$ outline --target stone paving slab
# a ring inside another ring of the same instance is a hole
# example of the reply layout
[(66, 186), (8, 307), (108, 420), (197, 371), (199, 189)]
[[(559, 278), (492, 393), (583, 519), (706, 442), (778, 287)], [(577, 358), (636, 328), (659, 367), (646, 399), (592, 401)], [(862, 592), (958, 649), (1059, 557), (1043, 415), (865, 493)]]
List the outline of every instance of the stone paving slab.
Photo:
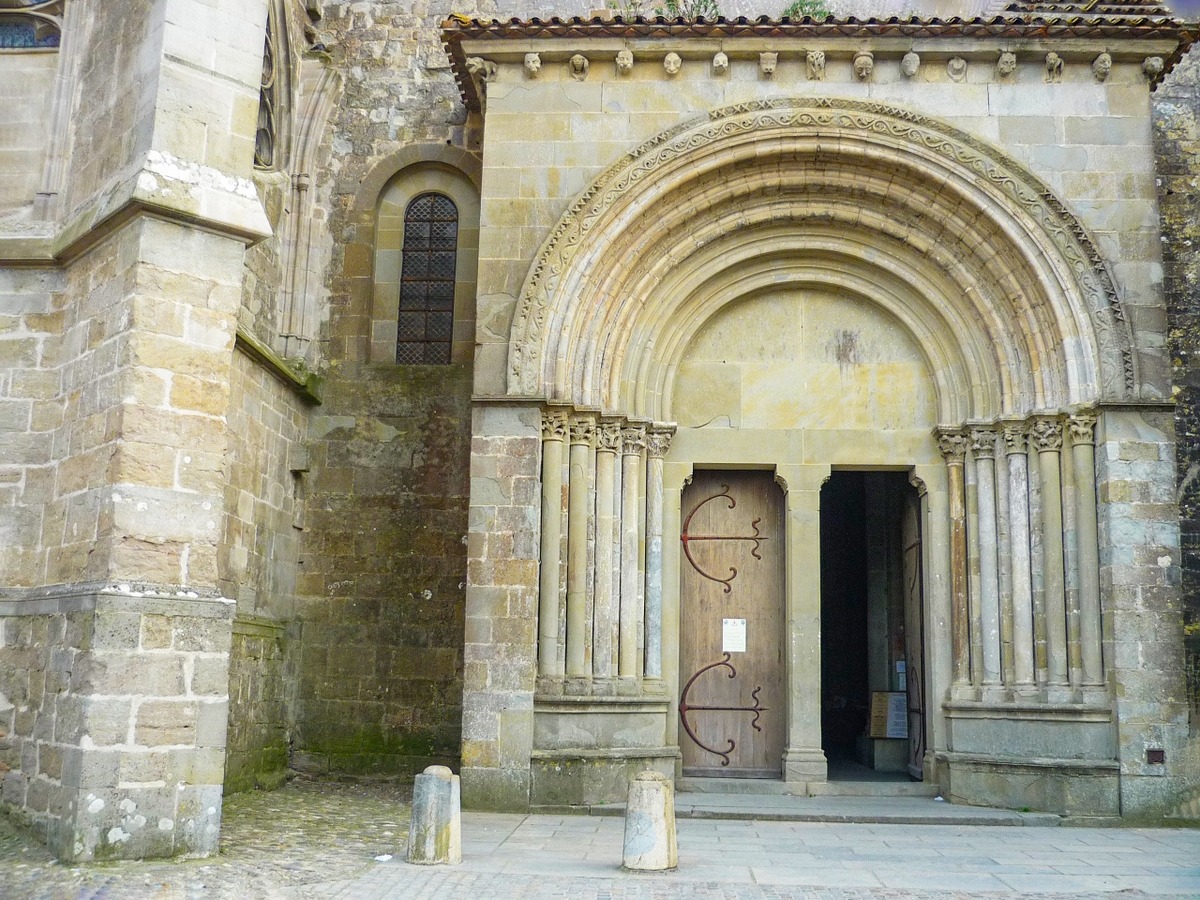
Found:
[(0, 816), (0, 899), (5, 900), (256, 898), (431, 900), (670, 900), (807, 900), (950, 900), (1034, 897), (1044, 900), (1116, 900), (1123, 897), (1200, 898), (1200, 830), (1175, 829), (859, 824), (750, 820), (689, 819), (679, 822), (680, 868), (672, 873), (636, 874), (619, 870), (624, 821), (614, 817), (464, 813), (464, 863), (454, 867), (415, 867), (402, 862), (408, 822), (407, 788), (384, 785), (339, 785), (296, 781), (276, 792), (236, 795), (226, 800), (221, 855), (215, 859), (118, 863), (80, 867), (60, 866), (29, 833)]

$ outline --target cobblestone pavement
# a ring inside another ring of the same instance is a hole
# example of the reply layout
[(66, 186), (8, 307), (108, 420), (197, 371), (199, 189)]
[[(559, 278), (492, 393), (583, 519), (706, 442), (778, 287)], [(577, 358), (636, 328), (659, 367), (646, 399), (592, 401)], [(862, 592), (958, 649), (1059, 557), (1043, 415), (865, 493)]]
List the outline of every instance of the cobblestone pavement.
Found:
[(0, 897), (4, 900), (52, 900), (148, 898), (232, 898), (240, 899), (307, 896), (303, 886), (358, 877), (377, 865), (375, 857), (389, 854), (402, 859), (407, 838), (410, 787), (385, 784), (347, 784), (310, 782), (297, 779), (278, 791), (236, 794), (225, 799), (220, 854), (216, 859), (108, 863), (83, 867), (58, 864), (32, 834), (0, 815)]
[(1049, 900), (1115, 900), (1129, 897), (1200, 898), (1200, 829), (1101, 829), (943, 825), (874, 825), (752, 821), (680, 820), (680, 868), (674, 873), (635, 875), (619, 871), (623, 823), (620, 818), (467, 813), (464, 824), (464, 863), (458, 867), (417, 868), (402, 862), (408, 815), (406, 787), (297, 782), (275, 792), (236, 795), (226, 800), (221, 856), (208, 860), (112, 863), (85, 867), (59, 866), (30, 834), (0, 816), (0, 898), (16, 900), (31, 898), (347, 898), (351, 900), (482, 900), (570, 898), (574, 900), (766, 900), (773, 898), (820, 898), (824, 900), (943, 900), (1035, 896)]

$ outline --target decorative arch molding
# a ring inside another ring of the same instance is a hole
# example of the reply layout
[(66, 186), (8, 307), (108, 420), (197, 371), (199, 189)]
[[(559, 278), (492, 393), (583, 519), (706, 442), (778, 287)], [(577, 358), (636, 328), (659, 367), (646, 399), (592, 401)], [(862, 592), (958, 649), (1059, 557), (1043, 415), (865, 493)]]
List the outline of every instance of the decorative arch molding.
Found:
[[(631, 237), (631, 225), (650, 210), (656, 227), (683, 203), (691, 216), (730, 215), (735, 234), (761, 211), (737, 211), (737, 190), (793, 194), (792, 207), (760, 214), (763, 220), (797, 222), (805, 219), (805, 189), (861, 200), (872, 189), (836, 166), (864, 166), (870, 175), (898, 170), (907, 187), (895, 190), (880, 176), (874, 197), (920, 210), (921, 190), (950, 190), (947, 210), (982, 225), (970, 265), (984, 271), (993, 295), (959, 311), (959, 315), (994, 315), (986, 340), (1017, 347), (1017, 354), (1067, 353), (1048, 383), (1019, 400), (1001, 398), (965, 411), (974, 416), (1021, 412), (1045, 404), (1053, 406), (1137, 397), (1140, 388), (1131, 329), (1113, 279), (1087, 230), (1036, 176), (992, 146), (942, 121), (886, 104), (851, 99), (813, 98), (754, 101), (712, 111), (702, 120), (684, 123), (643, 143), (601, 174), (571, 205), (543, 245), (522, 289), (510, 332), (508, 393), (634, 412), (628, 387), (633, 371), (651, 364), (625, 358), (657, 353), (642, 313), (659, 277), (666, 277), (702, 248), (705, 238), (659, 247), (650, 227)], [(927, 242), (932, 266), (944, 277), (972, 289), (959, 263), (937, 247), (936, 239)], [(600, 261), (612, 250), (611, 259), (635, 259), (642, 278), (621, 282)], [(609, 387), (589, 393), (588, 380), (616, 360), (627, 368), (608, 374)], [(1010, 359), (991, 362), (990, 377), (1004, 390), (1001, 364)], [(830, 172), (827, 183), (810, 183), (809, 172)], [(716, 247), (729, 239), (727, 232), (709, 237)], [(963, 355), (980, 355), (980, 341)], [(658, 410), (637, 409), (636, 415), (658, 415)], [(658, 293), (654, 303), (674, 303)], [(714, 185), (716, 171), (728, 177)]]
[(463, 149), (436, 143), (420, 143), (407, 146), (379, 160), (361, 180), (355, 200), (355, 213), (373, 215), (380, 195), (386, 185), (402, 170), (421, 163), (438, 164), (457, 170), (470, 179), (478, 192), (482, 188), (482, 165), (479, 157)]

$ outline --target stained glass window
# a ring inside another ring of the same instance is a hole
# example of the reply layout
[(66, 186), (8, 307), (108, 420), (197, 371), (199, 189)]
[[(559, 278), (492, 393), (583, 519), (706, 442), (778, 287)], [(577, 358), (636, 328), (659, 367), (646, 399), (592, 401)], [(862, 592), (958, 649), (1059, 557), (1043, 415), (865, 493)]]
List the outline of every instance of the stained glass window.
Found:
[(13, 49), (50, 49), (59, 47), (61, 38), (61, 27), (62, 5), (61, 0), (9, 0), (0, 4), (0, 50)]
[(398, 321), (396, 362), (403, 364), (450, 364), (451, 349), (459, 216), (457, 207), (447, 196), (436, 193), (422, 193), (412, 200), (405, 211)]

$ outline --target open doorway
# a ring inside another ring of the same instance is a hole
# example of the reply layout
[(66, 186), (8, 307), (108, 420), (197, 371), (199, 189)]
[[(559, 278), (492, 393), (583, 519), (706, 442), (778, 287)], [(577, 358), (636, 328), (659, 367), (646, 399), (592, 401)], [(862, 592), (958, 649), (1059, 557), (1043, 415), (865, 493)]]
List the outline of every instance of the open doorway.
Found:
[(916, 493), (903, 472), (835, 471), (822, 489), (820, 517), (821, 561), (821, 658), (822, 746), (828, 760), (830, 780), (905, 780), (922, 777), (923, 691), (919, 510)]

